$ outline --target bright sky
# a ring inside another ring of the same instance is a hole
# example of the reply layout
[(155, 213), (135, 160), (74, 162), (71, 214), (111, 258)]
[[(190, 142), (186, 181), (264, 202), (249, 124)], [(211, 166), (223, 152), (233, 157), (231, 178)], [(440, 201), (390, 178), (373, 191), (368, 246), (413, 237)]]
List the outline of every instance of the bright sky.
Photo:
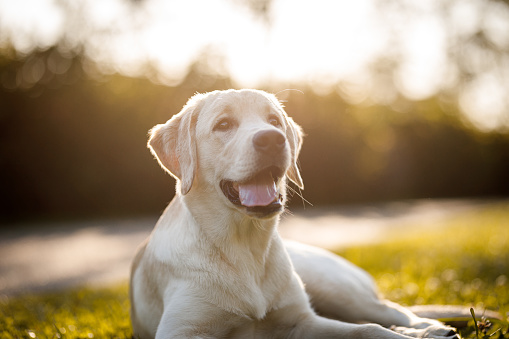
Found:
[[(66, 17), (54, 0), (0, 0), (0, 46), (10, 40), (18, 50), (28, 52), (36, 46), (43, 48), (52, 45), (66, 34), (70, 43), (85, 42), (87, 54), (105, 69), (135, 76), (140, 74), (145, 63), (150, 62), (158, 69), (161, 81), (170, 84), (177, 84), (187, 72), (189, 65), (208, 46), (222, 55), (224, 62), (211, 60), (212, 66), (227, 71), (241, 87), (254, 87), (273, 81), (297, 82), (307, 81), (327, 89), (342, 80), (356, 90), (351, 93), (353, 103), (377, 90), (387, 97), (386, 89), (375, 88), (369, 74), (369, 65), (377, 56), (394, 54), (403, 61), (394, 76), (396, 88), (410, 99), (422, 99), (434, 94), (440, 89), (458, 85), (457, 73), (448, 60), (446, 28), (436, 9), (444, 2), (439, 0), (402, 0), (400, 4), (417, 10), (418, 15), (403, 15), (397, 11), (381, 14), (375, 6), (376, 0), (272, 0), (269, 25), (238, 1), (228, 0), (144, 0), (132, 13), (126, 0), (82, 0), (68, 1), (67, 6), (82, 7), (82, 21)], [(504, 124), (509, 125), (507, 118), (509, 74), (502, 76), (488, 72), (486, 76), (466, 87), (459, 103), (467, 115), (480, 128), (491, 129)], [(455, 3), (451, 25), (455, 34), (470, 34), (469, 30), (475, 29), (482, 0), (463, 0)], [(506, 7), (492, 8), (485, 28), (493, 42), (509, 49), (509, 12)], [(96, 32), (113, 29), (112, 37)], [(402, 45), (400, 49), (394, 50), (394, 44)], [(69, 29), (74, 24), (76, 30)]]

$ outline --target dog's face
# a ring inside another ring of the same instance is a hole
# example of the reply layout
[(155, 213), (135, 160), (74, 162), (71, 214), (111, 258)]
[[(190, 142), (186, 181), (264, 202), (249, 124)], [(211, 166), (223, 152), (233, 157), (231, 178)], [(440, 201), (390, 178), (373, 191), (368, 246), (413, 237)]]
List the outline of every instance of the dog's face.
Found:
[(230, 207), (254, 217), (263, 218), (270, 217), (282, 211), (284, 206), (286, 177), (303, 189), (302, 181), (296, 163), (302, 140), (300, 127), (287, 116), (279, 102), (274, 96), (261, 91), (250, 90), (232, 91), (215, 91), (204, 95), (195, 95), (182, 110), (165, 124), (156, 126), (151, 132), (149, 146), (163, 167), (179, 180), (181, 193), (188, 194), (191, 190), (215, 196), (210, 198), (220, 199)]

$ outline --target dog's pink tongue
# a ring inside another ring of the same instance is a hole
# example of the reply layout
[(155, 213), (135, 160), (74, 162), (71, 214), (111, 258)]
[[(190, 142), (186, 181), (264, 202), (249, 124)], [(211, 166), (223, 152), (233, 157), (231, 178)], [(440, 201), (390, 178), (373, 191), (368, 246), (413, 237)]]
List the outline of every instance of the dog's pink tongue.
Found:
[(275, 183), (270, 173), (267, 172), (259, 175), (250, 181), (243, 184), (239, 184), (239, 197), (242, 205), (249, 207), (258, 206), (266, 206), (272, 203), (276, 198), (278, 194), (277, 192)]

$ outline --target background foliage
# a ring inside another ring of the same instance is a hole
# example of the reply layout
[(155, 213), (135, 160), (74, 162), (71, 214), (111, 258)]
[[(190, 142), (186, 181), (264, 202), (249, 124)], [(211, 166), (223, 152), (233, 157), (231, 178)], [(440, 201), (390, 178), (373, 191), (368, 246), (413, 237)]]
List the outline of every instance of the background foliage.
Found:
[[(173, 195), (173, 180), (160, 169), (146, 148), (147, 132), (155, 124), (164, 122), (180, 110), (188, 98), (196, 92), (236, 87), (228, 78), (207, 74), (198, 60), (178, 87), (161, 86), (146, 79), (95, 73), (80, 55), (69, 56), (54, 48), (19, 59), (3, 56), (0, 60), (0, 76), (4, 81), (0, 91), (0, 179), (3, 193), (0, 197), (0, 214), (4, 220), (46, 217), (57, 218), (132, 215), (159, 213)], [(318, 95), (312, 86), (287, 84), (264, 88), (275, 93), (289, 87), (300, 91), (284, 91), (278, 94), (285, 104), (288, 112), (304, 129), (306, 136), (300, 159), (305, 185), (304, 198), (315, 205), (433, 197), (502, 196), (509, 194), (509, 136), (502, 132), (481, 132), (466, 124), (455, 106), (439, 96), (421, 101), (410, 101), (402, 97), (390, 105), (380, 105), (367, 102), (357, 105), (348, 104), (339, 91)], [(27, 83), (22, 74), (34, 74), (25, 70), (43, 65), (36, 83)], [(67, 65), (64, 73), (49, 66), (54, 58)], [(292, 199), (296, 206), (302, 205), (299, 197)]]
[[(342, 79), (334, 68), (310, 74), (294, 84), (282, 79), (261, 77), (259, 87), (278, 94), (289, 112), (307, 133), (300, 160), (306, 188), (304, 198), (314, 205), (420, 198), (505, 196), (509, 194), (509, 121), (507, 96), (509, 52), (509, 2), (500, 0), (440, 1), (435, 2), (371, 0), (360, 6), (326, 6), (332, 3), (300, 2), (297, 7), (309, 22), (309, 32), (303, 31), (299, 20), (288, 21), (302, 37), (289, 36), (287, 49), (305, 52), (316, 64), (324, 53), (360, 53), (359, 46), (370, 44), (383, 46), (360, 63), (350, 62), (358, 69)], [(61, 19), (53, 22), (30, 8), (7, 3), (0, 6), (0, 74), (0, 221), (46, 218), (72, 218), (158, 214), (173, 195), (173, 181), (159, 169), (146, 148), (147, 130), (177, 113), (191, 95), (197, 92), (240, 87), (237, 73), (228, 68), (228, 49), (223, 51), (211, 31), (209, 44), (192, 47), (194, 30), (175, 32), (171, 27), (190, 14), (172, 2), (167, 6), (156, 0), (118, 0), (101, 7), (98, 2), (88, 1), (40, 3), (41, 8)], [(217, 3), (252, 24), (235, 31), (229, 26), (218, 26), (231, 49), (240, 44), (233, 33), (248, 33), (249, 26), (267, 39), (278, 39), (280, 20), (297, 19), (280, 14), (286, 2), (273, 0), (221, 1)], [(334, 15), (315, 21), (328, 8), (347, 18), (349, 10), (355, 19), (351, 25), (367, 26), (360, 12), (372, 20), (381, 41), (366, 38), (361, 28), (350, 33), (350, 27), (337, 26)], [(287, 51), (279, 50), (282, 55), (266, 55), (257, 67), (265, 72), (276, 64), (262, 63), (283, 57)], [(161, 66), (179, 56), (189, 55), (180, 69)], [(303, 66), (288, 61), (290, 73), (300, 74)], [(164, 54), (151, 55), (147, 45)], [(235, 24), (234, 16), (224, 18), (225, 23)], [(292, 200), (297, 207), (303, 204), (299, 197)], [(193, 54), (184, 48), (199, 48)]]

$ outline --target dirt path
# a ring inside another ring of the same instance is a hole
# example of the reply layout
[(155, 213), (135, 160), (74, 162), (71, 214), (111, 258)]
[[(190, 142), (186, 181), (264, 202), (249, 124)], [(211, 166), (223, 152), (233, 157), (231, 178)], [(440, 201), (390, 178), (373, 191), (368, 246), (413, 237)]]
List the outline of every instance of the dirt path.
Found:
[[(0, 229), (0, 295), (52, 290), (87, 284), (103, 285), (126, 280), (128, 278), (130, 262), (139, 243), (149, 234), (157, 219), (153, 217), (144, 219), (88, 222), (65, 224), (39, 225), (26, 225), (21, 227)], [(328, 208), (310, 208), (283, 216), (279, 231), (283, 237), (331, 249), (367, 243), (380, 242), (395, 234), (407, 234), (426, 224), (426, 228), (435, 221), (484, 206), (489, 203), (485, 201), (445, 200), (446, 201), (425, 200), (368, 206)]]

